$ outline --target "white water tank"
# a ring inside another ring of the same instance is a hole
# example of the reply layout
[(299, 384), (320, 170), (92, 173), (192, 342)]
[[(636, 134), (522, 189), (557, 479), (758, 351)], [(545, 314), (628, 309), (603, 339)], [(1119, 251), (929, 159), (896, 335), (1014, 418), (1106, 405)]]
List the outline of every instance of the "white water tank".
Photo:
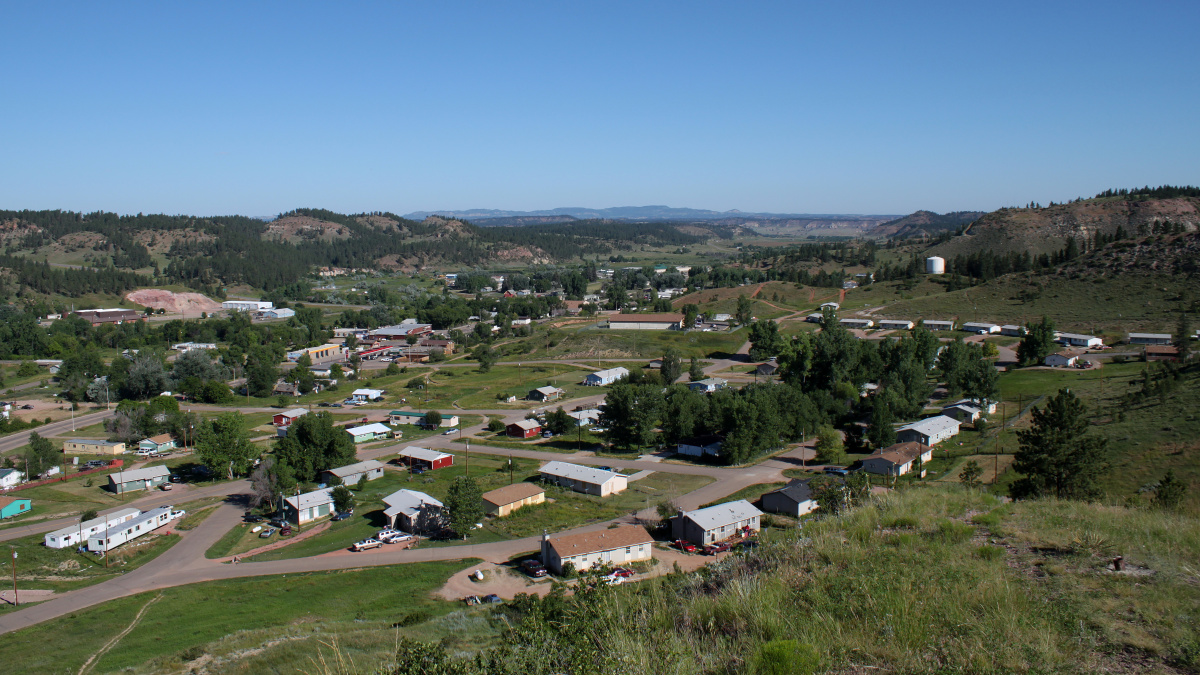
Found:
[(928, 274), (940, 275), (945, 273), (945, 259), (935, 256), (927, 258), (926, 263), (926, 270)]

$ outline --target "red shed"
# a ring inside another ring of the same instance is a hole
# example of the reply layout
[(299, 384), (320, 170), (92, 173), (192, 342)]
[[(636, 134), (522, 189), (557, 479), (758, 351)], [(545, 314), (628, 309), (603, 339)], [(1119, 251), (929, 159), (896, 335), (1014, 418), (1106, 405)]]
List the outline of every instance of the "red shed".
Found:
[(399, 453), (399, 461), (415, 468), (419, 467), (429, 470), (444, 468), (453, 466), (454, 456), (449, 454), (423, 448), (410, 446)]
[(541, 433), (541, 425), (535, 420), (526, 419), (518, 422), (507, 425), (506, 430), (507, 435), (511, 437), (522, 438), (528, 438), (535, 437)]
[(300, 417), (308, 413), (307, 409), (299, 408), (289, 410), (273, 415), (273, 424), (277, 427), (286, 427)]

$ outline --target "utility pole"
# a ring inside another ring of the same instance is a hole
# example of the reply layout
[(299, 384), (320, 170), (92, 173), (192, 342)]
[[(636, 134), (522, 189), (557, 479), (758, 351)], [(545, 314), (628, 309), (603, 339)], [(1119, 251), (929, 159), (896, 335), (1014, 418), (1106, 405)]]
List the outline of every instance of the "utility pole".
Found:
[(14, 606), (19, 606), (19, 600), (17, 584), (16, 565), (18, 555), (14, 547), (10, 547), (12, 550), (12, 559), (13, 581), (14, 602)]

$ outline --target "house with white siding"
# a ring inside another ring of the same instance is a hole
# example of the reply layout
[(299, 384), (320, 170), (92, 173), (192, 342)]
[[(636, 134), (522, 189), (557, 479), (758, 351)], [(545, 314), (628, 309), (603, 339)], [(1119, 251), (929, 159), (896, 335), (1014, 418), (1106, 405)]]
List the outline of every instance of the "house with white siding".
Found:
[(140, 508), (124, 508), (108, 514), (45, 534), (44, 543), (46, 547), (57, 549), (80, 545), (94, 535), (105, 531), (110, 527), (124, 523), (141, 514)]
[(681, 511), (672, 521), (672, 538), (686, 540), (701, 546), (738, 536), (745, 536), (759, 531), (762, 512), (744, 499), (687, 512)]
[(937, 415), (902, 427), (897, 430), (897, 439), (901, 442), (915, 442), (930, 446), (957, 435), (960, 430), (960, 424), (958, 420), (945, 415)]
[(586, 466), (557, 461), (551, 461), (538, 470), (543, 481), (566, 487), (578, 492), (604, 497), (622, 492), (628, 488), (627, 476), (619, 473)]
[(571, 564), (576, 571), (584, 571), (593, 567), (618, 566), (652, 559), (654, 540), (643, 527), (636, 525), (622, 525), (614, 528), (561, 536), (544, 534), (541, 546), (541, 561), (556, 574), (562, 574), (565, 565)]

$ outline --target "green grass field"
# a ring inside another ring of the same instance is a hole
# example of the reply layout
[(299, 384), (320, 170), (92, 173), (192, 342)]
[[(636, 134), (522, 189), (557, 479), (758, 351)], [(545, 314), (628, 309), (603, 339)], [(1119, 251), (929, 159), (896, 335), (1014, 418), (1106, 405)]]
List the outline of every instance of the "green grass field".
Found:
[(556, 386), (566, 391), (565, 398), (573, 398), (594, 391), (580, 384), (590, 371), (568, 364), (555, 364), (535, 363), (524, 365), (497, 365), (484, 374), (473, 368), (448, 368), (438, 371), (428, 379), (427, 390), (407, 390), (410, 406), (417, 398), (426, 400), (425, 407), (436, 407), (444, 413), (453, 410), (454, 405), (467, 409), (487, 409), (511, 406), (501, 402), (496, 396), (517, 396), (518, 402), (513, 408), (542, 406), (546, 404), (523, 400), (530, 390), (544, 386)]
[(208, 673), (274, 673), (312, 671), (321, 650), (331, 655), (334, 641), (346, 657), (365, 666), (390, 655), (399, 634), (434, 641), (449, 633), (473, 645), (486, 644), (497, 632), (486, 618), (490, 610), (433, 599), (429, 594), (470, 561), (450, 561), (348, 571), (253, 578), (190, 585), (122, 598), (10, 634), (0, 644), (0, 673), (73, 673), (134, 621), (137, 612), (146, 609), (135, 629), (104, 652), (95, 665), (95, 673), (126, 672), (139, 674), (186, 671), (189, 662), (208, 661)]
[(686, 359), (694, 356), (700, 358), (722, 358), (737, 351), (746, 338), (745, 330), (726, 332), (612, 330), (605, 328), (564, 328), (549, 333), (540, 339), (538, 335), (528, 338), (536, 347), (529, 352), (529, 358), (572, 358), (577, 359), (642, 358), (650, 359), (662, 356), (668, 347), (673, 347)]
[(787, 484), (779, 481), (770, 483), (754, 484), (727, 496), (704, 505), (704, 507), (741, 500), (745, 500), (757, 504), (763, 494), (785, 486)]

